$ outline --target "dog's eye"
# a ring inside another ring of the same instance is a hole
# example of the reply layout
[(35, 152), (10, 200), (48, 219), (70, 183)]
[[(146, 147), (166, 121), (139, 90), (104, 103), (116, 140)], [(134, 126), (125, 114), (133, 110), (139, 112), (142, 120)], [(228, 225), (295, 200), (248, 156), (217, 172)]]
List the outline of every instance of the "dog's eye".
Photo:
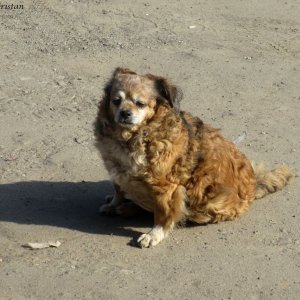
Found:
[(112, 103), (117, 106), (120, 105), (121, 101), (121, 98), (116, 98), (112, 100)]
[(136, 107), (137, 105), (139, 108), (143, 108), (147, 105), (141, 101), (137, 101), (136, 103)]

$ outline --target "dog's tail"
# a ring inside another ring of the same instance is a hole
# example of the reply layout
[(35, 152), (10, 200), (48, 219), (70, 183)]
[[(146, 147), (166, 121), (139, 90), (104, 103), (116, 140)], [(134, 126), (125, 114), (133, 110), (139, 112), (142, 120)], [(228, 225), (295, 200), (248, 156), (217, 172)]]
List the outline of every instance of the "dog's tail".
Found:
[(294, 173), (286, 165), (282, 165), (277, 167), (270, 171), (265, 171), (264, 164), (260, 164), (256, 166), (252, 164), (255, 174), (257, 183), (256, 186), (256, 192), (255, 199), (258, 199), (262, 198), (268, 194), (273, 193), (284, 188), (294, 176)]

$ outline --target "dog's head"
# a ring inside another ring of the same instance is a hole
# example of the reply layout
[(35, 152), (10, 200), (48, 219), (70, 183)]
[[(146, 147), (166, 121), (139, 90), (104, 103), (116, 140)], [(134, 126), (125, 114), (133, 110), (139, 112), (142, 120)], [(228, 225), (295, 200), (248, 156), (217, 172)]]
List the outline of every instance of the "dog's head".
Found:
[(112, 77), (105, 87), (104, 91), (105, 93), (102, 103), (106, 112), (109, 117), (110, 121), (122, 127), (130, 128), (133, 127), (137, 128), (139, 125), (144, 124), (153, 117), (159, 105), (163, 105), (168, 106), (176, 112), (180, 110), (179, 105), (182, 95), (181, 91), (167, 80), (163, 78), (149, 74), (143, 75), (139, 75), (129, 69), (117, 68), (114, 72)]

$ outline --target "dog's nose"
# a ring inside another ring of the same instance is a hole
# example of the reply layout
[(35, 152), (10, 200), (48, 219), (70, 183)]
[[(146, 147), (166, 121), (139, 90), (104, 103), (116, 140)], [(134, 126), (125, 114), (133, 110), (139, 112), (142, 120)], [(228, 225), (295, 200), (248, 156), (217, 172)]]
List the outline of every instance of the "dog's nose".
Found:
[(131, 117), (132, 113), (130, 110), (122, 110), (120, 113), (121, 117), (125, 119), (127, 119), (127, 118)]

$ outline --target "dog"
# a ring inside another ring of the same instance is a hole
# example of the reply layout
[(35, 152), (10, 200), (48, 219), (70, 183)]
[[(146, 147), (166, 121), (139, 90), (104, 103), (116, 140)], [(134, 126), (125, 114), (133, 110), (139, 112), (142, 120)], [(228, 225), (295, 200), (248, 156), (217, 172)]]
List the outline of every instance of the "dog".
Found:
[(141, 247), (150, 247), (159, 244), (176, 224), (186, 221), (201, 224), (214, 223), (234, 219), (246, 212), (253, 201), (283, 188), (293, 176), (292, 172), (285, 164), (267, 172), (260, 167), (255, 169), (245, 155), (238, 150), (235, 144), (227, 140), (221, 135), (220, 130), (203, 123), (199, 118), (180, 110), (180, 103), (183, 92), (166, 78), (150, 74), (140, 75), (127, 68), (117, 68), (104, 88), (104, 96), (100, 102), (94, 128), (96, 143), (114, 185), (115, 193), (99, 208), (103, 214), (134, 215), (143, 209), (154, 213), (154, 226), (149, 232), (141, 235), (136, 242)]

